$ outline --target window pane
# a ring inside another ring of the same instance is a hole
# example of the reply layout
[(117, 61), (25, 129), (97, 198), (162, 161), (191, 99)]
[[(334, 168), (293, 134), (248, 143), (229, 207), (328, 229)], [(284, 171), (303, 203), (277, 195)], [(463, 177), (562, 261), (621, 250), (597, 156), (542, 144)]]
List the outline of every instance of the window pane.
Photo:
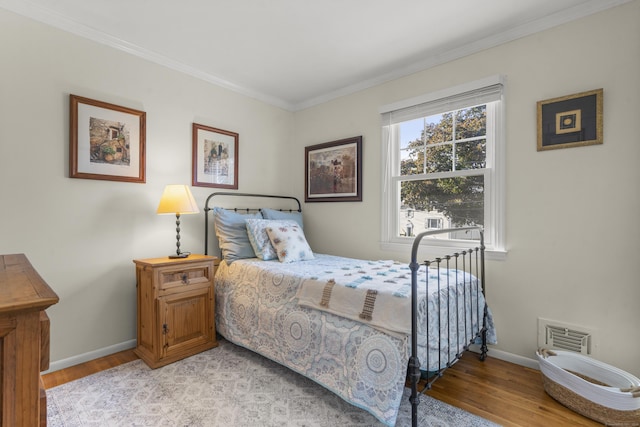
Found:
[(456, 113), (456, 140), (485, 136), (486, 134), (486, 105), (482, 105), (475, 107), (459, 110)]
[(432, 144), (444, 142), (448, 142), (452, 140), (453, 124), (453, 113), (444, 113), (446, 114), (436, 115), (425, 118), (426, 140), (427, 144)]
[[(414, 236), (428, 229), (437, 228), (446, 228), (484, 224), (484, 175), (475, 176), (401, 182), (401, 205), (398, 220), (398, 236)], [(478, 235), (465, 236), (461, 235), (454, 236), (448, 235), (439, 235), (439, 239), (456, 239), (472, 240), (480, 239)], [(431, 227), (437, 223), (440, 227)]]
[(444, 144), (446, 145), (427, 146), (426, 153), (426, 173), (442, 172), (451, 171), (453, 165), (452, 144)]
[(400, 149), (400, 167), (401, 175), (406, 175), (419, 174), (423, 173), (423, 161), (418, 159), (419, 155), (421, 159), (424, 145), (423, 141), (424, 119), (420, 118), (414, 120), (403, 122), (399, 124)]
[(478, 140), (474, 140), (456, 143), (455, 147), (456, 155), (456, 170), (461, 170), (485, 168), (486, 166), (486, 139), (480, 139)]
[(403, 122), (399, 124), (400, 139), (400, 149), (402, 150), (407, 148), (409, 144), (413, 142), (422, 140), (422, 132), (424, 128), (424, 122), (423, 118), (419, 118), (414, 120)]
[(422, 161), (417, 159), (417, 157), (413, 151), (405, 151), (401, 153), (402, 157), (401, 161), (400, 170), (401, 175), (410, 175), (419, 174), (423, 173), (422, 165)]

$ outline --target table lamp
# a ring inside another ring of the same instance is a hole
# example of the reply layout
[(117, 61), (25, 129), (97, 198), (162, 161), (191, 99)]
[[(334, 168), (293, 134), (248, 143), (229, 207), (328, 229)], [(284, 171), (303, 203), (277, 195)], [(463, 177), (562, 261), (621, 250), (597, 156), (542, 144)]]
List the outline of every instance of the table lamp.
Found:
[(176, 237), (177, 241), (176, 245), (177, 249), (175, 255), (170, 255), (169, 258), (185, 258), (189, 256), (191, 252), (181, 252), (180, 247), (180, 214), (191, 214), (200, 213), (197, 205), (187, 185), (166, 185), (157, 209), (157, 214), (176, 214)]

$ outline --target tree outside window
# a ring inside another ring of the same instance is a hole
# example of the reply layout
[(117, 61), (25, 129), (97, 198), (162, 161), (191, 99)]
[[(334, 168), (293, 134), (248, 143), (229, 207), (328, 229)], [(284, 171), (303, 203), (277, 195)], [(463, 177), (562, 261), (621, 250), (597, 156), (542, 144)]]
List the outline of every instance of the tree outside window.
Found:
[[(401, 149), (400, 164), (400, 175), (406, 177), (419, 175), (428, 179), (409, 179), (401, 181), (400, 199), (402, 205), (417, 212), (440, 213), (445, 217), (449, 227), (453, 227), (484, 224), (484, 174), (469, 175), (468, 171), (485, 169), (486, 163), (486, 104), (433, 116), (423, 118), (423, 127), (418, 137), (410, 141)], [(409, 129), (413, 126), (400, 123), (400, 134)]]

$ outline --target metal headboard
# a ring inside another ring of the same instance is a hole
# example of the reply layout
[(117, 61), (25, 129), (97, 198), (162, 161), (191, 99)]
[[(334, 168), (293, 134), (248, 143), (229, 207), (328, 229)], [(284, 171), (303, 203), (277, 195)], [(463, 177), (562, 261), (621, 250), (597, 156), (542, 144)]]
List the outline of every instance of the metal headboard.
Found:
[[(297, 203), (297, 210), (291, 209), (287, 210), (279, 209), (281, 211), (285, 211), (294, 212), (292, 211), (302, 212), (300, 201), (296, 197), (288, 196), (273, 195), (249, 193), (223, 192), (214, 192), (207, 197), (204, 208), (205, 218), (205, 227), (204, 254), (208, 255), (209, 237), (209, 211), (213, 209), (210, 205), (211, 200), (216, 196), (235, 196), (260, 198), (283, 199), (292, 200)], [(249, 208), (231, 208), (231, 210), (238, 212), (244, 211), (248, 213), (252, 211), (258, 211), (263, 207), (251, 207)]]

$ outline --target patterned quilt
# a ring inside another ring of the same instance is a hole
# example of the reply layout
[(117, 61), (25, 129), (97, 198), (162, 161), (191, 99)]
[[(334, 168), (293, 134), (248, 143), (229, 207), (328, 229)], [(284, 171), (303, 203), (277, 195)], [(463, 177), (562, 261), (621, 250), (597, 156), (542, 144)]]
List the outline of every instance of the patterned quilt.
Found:
[[(407, 363), (410, 353), (410, 338), (407, 334), (406, 322), (410, 322), (410, 309), (401, 308), (410, 303), (410, 270), (407, 266), (388, 261), (366, 261), (316, 254), (314, 260), (291, 263), (254, 259), (238, 260), (229, 265), (222, 262), (216, 273), (216, 324), (218, 332), (230, 341), (250, 349), (314, 380), (352, 404), (368, 411), (385, 424), (394, 426), (405, 384)], [(421, 298), (419, 305), (420, 316), (435, 317), (428, 324), (430, 337), (419, 340), (419, 354), (424, 369), (436, 370), (446, 361), (447, 353), (455, 356), (481, 326), (483, 313), (476, 309), (474, 314), (464, 316), (464, 307), (447, 302), (443, 304), (442, 294), (477, 294), (477, 281), (470, 281), (471, 285), (453, 286), (448, 290), (435, 290), (436, 298)], [(331, 308), (345, 289), (355, 290), (359, 297), (345, 297), (359, 302), (342, 314)], [(371, 287), (379, 291), (373, 305), (364, 303)], [(380, 317), (395, 318), (395, 322), (378, 325)], [(443, 346), (444, 356), (437, 352), (438, 342)], [(330, 280), (334, 282), (329, 293), (326, 285)], [(439, 320), (441, 311), (445, 313), (444, 321)], [(309, 303), (301, 302), (300, 298), (313, 300)], [(385, 279), (396, 282), (385, 284)], [(426, 278), (424, 271), (418, 277)]]
[[(312, 269), (313, 275), (303, 281), (296, 294), (300, 304), (308, 307), (326, 311), (354, 320), (361, 321), (386, 332), (407, 335), (411, 334), (411, 272), (408, 265), (386, 260), (370, 261), (347, 259), (338, 259), (339, 265), (334, 265), (335, 257), (320, 263)], [(438, 271), (431, 269), (429, 277), (429, 294), (437, 294), (439, 285), (444, 286), (469, 282), (469, 288), (477, 285), (476, 278), (467, 273), (451, 270)], [(420, 299), (424, 299), (427, 293), (424, 272), (418, 275)]]

